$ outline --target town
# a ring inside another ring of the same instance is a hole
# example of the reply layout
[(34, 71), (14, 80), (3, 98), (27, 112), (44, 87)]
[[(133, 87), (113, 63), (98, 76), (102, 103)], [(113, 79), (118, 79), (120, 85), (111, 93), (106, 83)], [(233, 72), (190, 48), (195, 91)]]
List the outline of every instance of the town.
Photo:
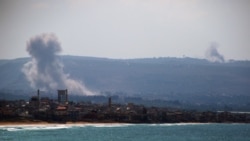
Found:
[(80, 122), (95, 122), (110, 123), (114, 122), (127, 123), (178, 123), (182, 122), (213, 123), (250, 123), (250, 113), (246, 112), (208, 111), (200, 111), (179, 109), (175, 108), (163, 107), (147, 107), (143, 105), (139, 105), (132, 103), (122, 104), (112, 103), (112, 98), (108, 96), (106, 104), (100, 104), (88, 102), (73, 102), (68, 99), (68, 89), (65, 90), (57, 90), (57, 94), (58, 98), (56, 100), (45, 97), (40, 96), (40, 92), (41, 91), (37, 90), (37, 94), (31, 97), (29, 101), (21, 100), (15, 100), (10, 101), (6, 100), (0, 100), (0, 122), (10, 121), (19, 122), (23, 122), (28, 121), (37, 122), (41, 121), (53, 123)]

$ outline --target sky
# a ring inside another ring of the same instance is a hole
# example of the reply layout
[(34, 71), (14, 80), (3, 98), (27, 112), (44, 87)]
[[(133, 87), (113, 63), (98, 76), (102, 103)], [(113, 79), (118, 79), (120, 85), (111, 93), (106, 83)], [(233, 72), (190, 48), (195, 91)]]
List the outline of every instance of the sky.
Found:
[(244, 60), (250, 60), (250, 0), (0, 0), (0, 59), (11, 59), (30, 56), (26, 50), (27, 43), (32, 37), (46, 33), (53, 33), (58, 39), (62, 48), (61, 55), (68, 55), (87, 56), (111, 58), (123, 59), (128, 58), (168, 57), (182, 57), (205, 58), (206, 51), (210, 46), (215, 44), (218, 51), (225, 59)]

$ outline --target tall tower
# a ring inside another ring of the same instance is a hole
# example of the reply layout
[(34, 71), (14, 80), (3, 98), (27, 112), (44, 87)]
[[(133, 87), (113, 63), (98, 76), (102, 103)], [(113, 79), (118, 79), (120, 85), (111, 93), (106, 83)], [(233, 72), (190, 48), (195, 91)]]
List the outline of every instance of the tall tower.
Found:
[(111, 107), (112, 101), (111, 97), (109, 97), (108, 101), (108, 105), (110, 109)]
[(58, 90), (58, 102), (61, 104), (68, 104), (68, 93), (67, 89), (65, 90)]
[(40, 107), (40, 90), (38, 88), (37, 93), (38, 105), (38, 110)]

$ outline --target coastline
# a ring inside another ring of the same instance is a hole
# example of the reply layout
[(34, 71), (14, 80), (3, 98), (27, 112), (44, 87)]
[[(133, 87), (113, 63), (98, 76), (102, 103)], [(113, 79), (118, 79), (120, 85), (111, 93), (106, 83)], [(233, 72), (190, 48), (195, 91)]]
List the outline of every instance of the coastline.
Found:
[(215, 122), (209, 122), (205, 123), (199, 122), (189, 122), (169, 123), (130, 123), (110, 122), (67, 122), (63, 123), (49, 122), (0, 122), (0, 130), (16, 131), (25, 130), (45, 130), (50, 129), (48, 130), (65, 129), (75, 127), (123, 127), (139, 125), (153, 126), (164, 126), (168, 127), (173, 126), (190, 126), (203, 125), (211, 125), (215, 124), (222, 125), (239, 125), (248, 124), (249, 126), (249, 123), (235, 123), (225, 122), (221, 123)]
[(56, 125), (67, 125), (71, 126), (78, 125), (96, 125), (100, 124), (105, 125), (115, 125), (128, 124), (130, 123), (126, 123), (112, 122), (86, 122), (82, 121), (78, 122), (67, 122), (63, 123), (57, 122), (53, 122), (37, 121), (32, 121), (18, 122), (20, 121), (10, 122), (9, 121), (3, 122), (1, 120), (0, 125), (0, 127), (7, 126), (11, 126), (9, 127), (14, 126), (45, 126), (49, 125), (47, 126), (53, 125), (51, 126)]
[(229, 122), (224, 122), (220, 123), (216, 122), (188, 122), (170, 123), (133, 123), (115, 122), (86, 122), (82, 121), (76, 122), (67, 122), (63, 123), (57, 122), (53, 122), (35, 121), (28, 121), (26, 122), (0, 122), (0, 128), (3, 127), (17, 127), (34, 126), (70, 126), (114, 126), (125, 125), (129, 125), (138, 124), (138, 125), (142, 124), (155, 125), (159, 124), (160, 125), (186, 125), (203, 124), (250, 124), (248, 123)]

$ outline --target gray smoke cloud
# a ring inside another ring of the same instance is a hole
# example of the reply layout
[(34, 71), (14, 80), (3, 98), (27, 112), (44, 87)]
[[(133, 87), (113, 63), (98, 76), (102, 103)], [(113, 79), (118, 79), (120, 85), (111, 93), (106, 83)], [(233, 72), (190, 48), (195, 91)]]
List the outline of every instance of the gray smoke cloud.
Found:
[(31, 55), (32, 59), (31, 61), (26, 63), (23, 67), (22, 70), (30, 84), (32, 88), (48, 91), (54, 91), (58, 89), (69, 89), (72, 93), (79, 94), (90, 95), (94, 95), (94, 93), (88, 89), (86, 87), (82, 82), (75, 80), (71, 79), (69, 74), (64, 73), (63, 69), (63, 65), (61, 61), (59, 59), (58, 55), (62, 50), (61, 46), (57, 38), (54, 34), (43, 34), (31, 38), (27, 43), (27, 52)]
[(206, 55), (206, 59), (211, 62), (217, 62), (222, 63), (226, 60), (224, 60), (224, 56), (218, 52), (217, 47), (218, 49), (218, 45), (216, 43), (212, 43), (211, 45), (207, 50), (205, 54)]

